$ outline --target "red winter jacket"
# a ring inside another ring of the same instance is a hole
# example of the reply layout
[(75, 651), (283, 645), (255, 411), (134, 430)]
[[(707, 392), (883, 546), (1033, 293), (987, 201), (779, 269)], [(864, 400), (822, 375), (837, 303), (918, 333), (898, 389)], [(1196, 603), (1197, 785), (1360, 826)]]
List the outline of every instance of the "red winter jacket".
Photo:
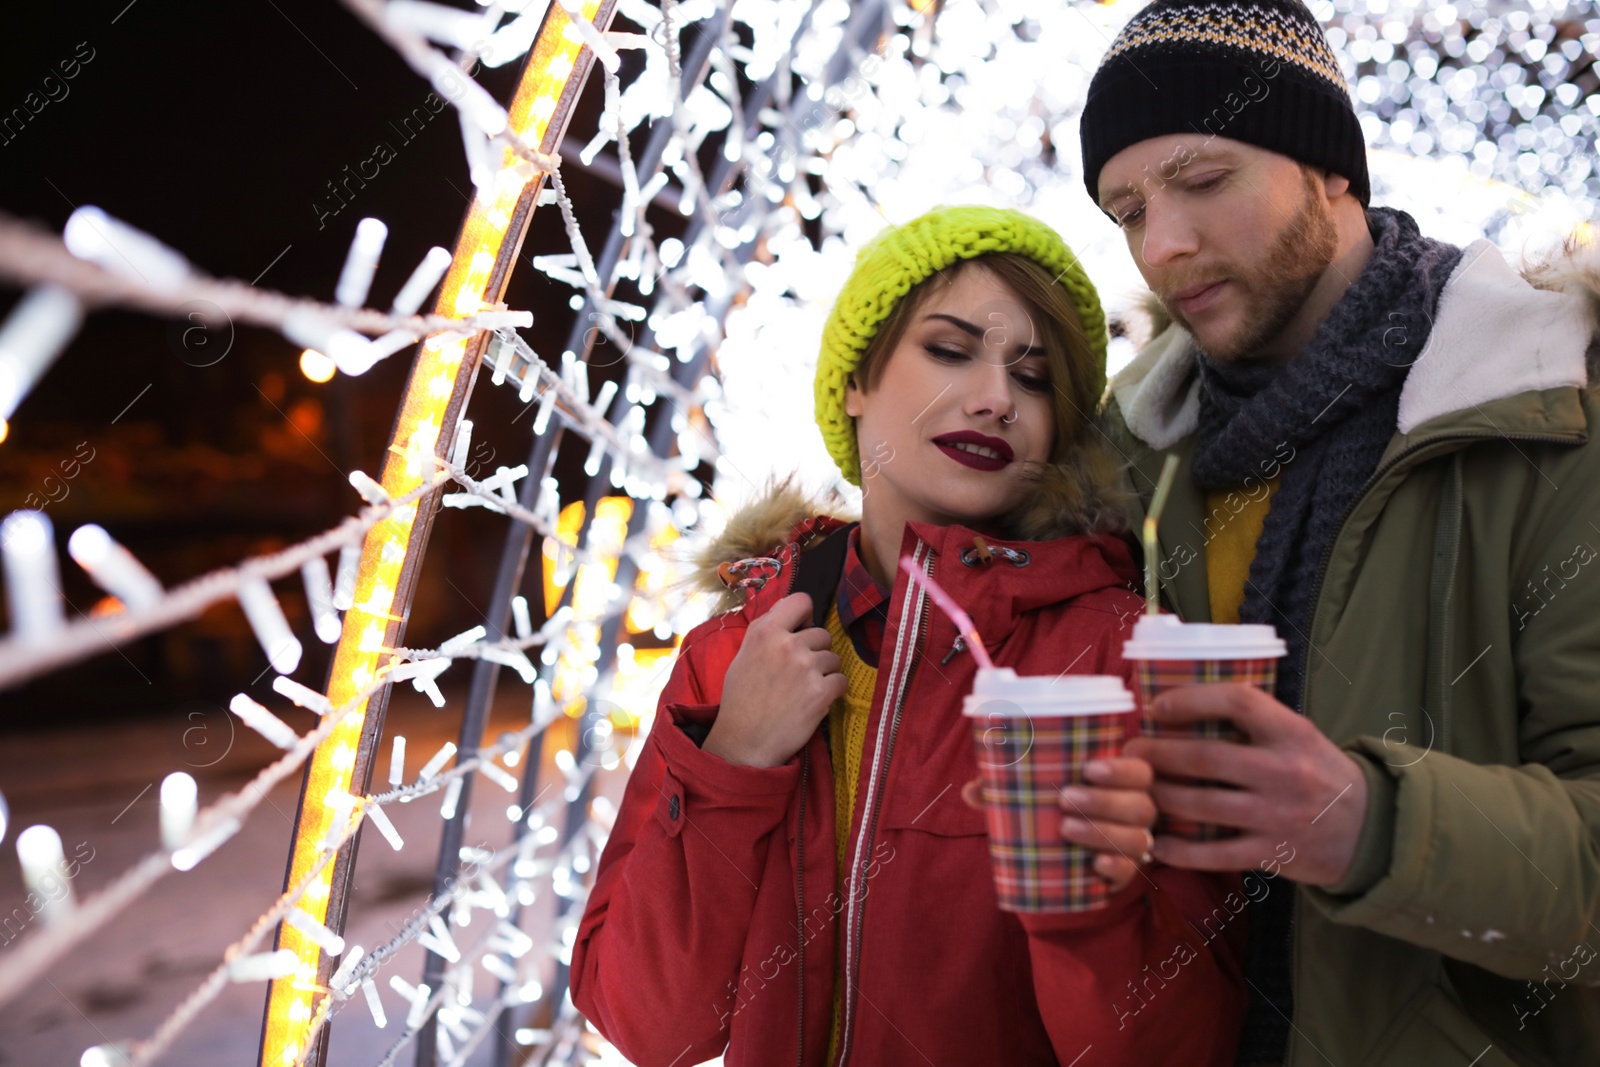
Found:
[[(958, 631), (924, 594), (896, 573), (860, 775), (849, 853), (858, 872), (841, 901), (836, 890), (835, 786), (824, 724), (800, 753), (773, 769), (732, 765), (698, 747), (718, 710), (724, 676), (750, 622), (791, 591), (810, 591), (820, 624), (842, 567), (843, 524), (826, 516), (804, 523), (775, 555), (782, 569), (739, 609), (713, 617), (687, 634), (625, 794), (577, 935), (571, 969), (573, 1001), (608, 1039), (640, 1067), (687, 1067), (723, 1053), (727, 1067), (821, 1066), (829, 1049), (837, 932), (846, 987), (838, 1063), (871, 1067), (996, 1064), (1077, 1067), (1231, 1067), (1246, 1000), (1241, 969), (1245, 917), (1222, 904), (1240, 879), (1155, 865), (1094, 913), (1020, 917), (996, 907), (983, 814), (961, 801), (961, 786), (978, 775), (970, 729), (959, 712), (976, 670), (971, 653), (951, 650)], [(909, 523), (902, 549), (967, 608), (997, 663), (1024, 673), (1130, 674), (1118, 651), (1142, 605), (1128, 548), (1118, 539), (1077, 536), (1045, 541), (996, 541), (1027, 553), (1025, 561), (973, 562), (971, 528)]]

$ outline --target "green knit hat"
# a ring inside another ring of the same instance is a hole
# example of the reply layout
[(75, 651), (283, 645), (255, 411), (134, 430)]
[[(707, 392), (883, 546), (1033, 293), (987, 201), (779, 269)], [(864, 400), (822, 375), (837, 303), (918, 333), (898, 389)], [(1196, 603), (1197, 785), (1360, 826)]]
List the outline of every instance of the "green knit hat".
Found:
[(1100, 371), (1096, 394), (1103, 388), (1108, 329), (1098, 295), (1080, 262), (1054, 229), (1016, 210), (982, 206), (939, 207), (909, 222), (884, 230), (859, 252), (854, 270), (836, 300), (824, 327), (815, 383), (815, 416), (830, 454), (849, 483), (860, 486), (860, 464), (854, 421), (845, 411), (846, 384), (881, 324), (913, 286), (957, 262), (991, 253), (1009, 252), (1025, 256), (1049, 270), (1069, 293)]

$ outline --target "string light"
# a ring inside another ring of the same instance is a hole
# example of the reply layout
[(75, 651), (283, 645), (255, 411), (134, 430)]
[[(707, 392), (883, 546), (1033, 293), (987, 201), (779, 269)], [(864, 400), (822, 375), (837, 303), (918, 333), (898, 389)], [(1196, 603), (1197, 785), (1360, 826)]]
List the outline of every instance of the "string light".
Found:
[(41, 511), (23, 510), (11, 513), (0, 525), (0, 555), (3, 559), (7, 594), (14, 634), (19, 641), (35, 645), (48, 641), (65, 625), (65, 619), (59, 591), (61, 585), (50, 519)]
[(373, 804), (364, 809), (367, 815), (380, 832), (392, 849), (397, 852), (403, 850), (404, 842), (397, 830), (380, 805)]
[(301, 572), (316, 635), (325, 643), (335, 643), (339, 638), (342, 627), (333, 605), (333, 589), (326, 559), (321, 556), (315, 556), (302, 565)]
[(299, 908), (289, 910), (285, 918), (287, 922), (299, 930), (314, 942), (326, 953), (331, 956), (340, 955), (344, 950), (345, 943), (343, 938), (327, 929), (323, 924)]
[(34, 825), (22, 831), (17, 838), (16, 847), (25, 883), (32, 897), (40, 901), (38, 912), (46, 922), (59, 921), (72, 911), (74, 904), (72, 881), (68, 874), (61, 838), (53, 828), (43, 825)]
[(383, 487), (370, 476), (358, 469), (351, 471), (348, 477), (348, 481), (361, 495), (370, 504), (380, 505), (388, 503), (390, 499), (389, 495)]
[(89, 524), (76, 529), (69, 539), (68, 550), (73, 559), (104, 589), (119, 598), (129, 609), (147, 607), (159, 601), (162, 595), (162, 585), (128, 550), (119, 544), (99, 525)]
[(191, 278), (191, 267), (182, 255), (144, 232), (109, 215), (97, 207), (87, 205), (75, 209), (63, 230), (63, 242), (73, 255), (96, 264), (109, 272), (161, 289), (177, 289)]
[(381, 1030), (387, 1026), (387, 1020), (376, 984), (371, 978), (367, 978), (362, 981), (361, 986), (365, 999), (375, 1024)]
[(285, 948), (271, 952), (243, 957), (232, 962), (228, 969), (228, 978), (234, 982), (250, 982), (288, 977), (296, 973), (299, 963), (295, 953)]
[(388, 779), (391, 787), (399, 788), (404, 779), (404, 765), (406, 745), (405, 736), (397, 735), (393, 739), (389, 774)]
[(338, 968), (330, 978), (330, 985), (341, 992), (348, 994), (350, 985), (356, 968), (363, 956), (363, 948), (359, 945), (352, 945), (344, 955)]
[(281, 676), (274, 679), (272, 685), (274, 690), (287, 697), (297, 705), (313, 712), (320, 716), (330, 714), (333, 710), (333, 705), (327, 697), (287, 677)]
[(83, 310), (78, 300), (63, 288), (53, 285), (41, 285), (29, 291), (12, 311), (0, 329), (0, 441), (4, 440), (8, 430), (7, 421), (81, 325)]
[(450, 266), (452, 258), (448, 250), (435, 245), (428, 252), (413, 271), (395, 297), (391, 310), (399, 314), (413, 314), (418, 310), (426, 296), (433, 290)]
[(127, 1045), (118, 1043), (109, 1043), (90, 1047), (80, 1055), (80, 1067), (124, 1067), (129, 1062)]
[[(783, 58), (817, 90), (804, 99), (840, 104), (843, 121), (805, 126), (796, 154), (765, 167), (778, 145), (729, 136), (723, 150), (759, 164), (737, 196), (717, 201), (723, 221), (687, 247), (673, 239), (654, 251), (647, 240), (631, 242), (625, 266), (648, 295), (645, 281), (658, 264), (673, 287), (720, 295), (749, 280), (750, 293), (723, 319), (698, 307), (651, 317), (656, 343), (683, 363), (726, 330), (717, 358), (733, 395), (750, 396), (742, 384), (755, 369), (769, 374), (767, 392), (784, 400), (781, 374), (808, 370), (786, 352), (816, 321), (808, 307), (840, 271), (840, 250), (856, 246), (891, 217), (920, 211), (928, 201), (980, 195), (1040, 212), (1069, 234), (1091, 267), (1128, 258), (1111, 237), (1080, 242), (1075, 235), (1098, 225), (1075, 177), (1042, 147), (1075, 136), (1068, 122), (1087, 70), (1134, 5), (1117, 3), (1064, 9), (1060, 18), (1032, 11), (1021, 21), (981, 4), (943, 4), (937, 33), (891, 35), (837, 94), (822, 92), (820, 74), (831, 53), (806, 42), (791, 52), (786, 38), (756, 24), (740, 59), (753, 80)], [(1336, 1), (1316, 9), (1350, 60), (1347, 70), (1373, 151), (1375, 188), (1400, 196), (1413, 176), (1450, 172), (1409, 166), (1421, 159), (1456, 166), (1482, 191), (1501, 240), (1529, 231), (1536, 219), (1570, 207), (1577, 233), (1594, 193), (1592, 117), (1600, 108), (1571, 78), (1594, 53), (1600, 26), (1576, 24), (1568, 4), (1516, 12), (1464, 2), (1449, 13), (1398, 0)], [(585, 435), (597, 462), (611, 455), (613, 483), (636, 497), (660, 495), (666, 479), (651, 463), (639, 418), (660, 392), (682, 402), (672, 416), (682, 472), (714, 457), (710, 433), (742, 457), (739, 471), (718, 467), (724, 498), (730, 479), (759, 478), (764, 464), (793, 466), (792, 436), (751, 403), (725, 404), (714, 381), (677, 396), (664, 372), (675, 360), (656, 352), (631, 354), (624, 400), (633, 406), (617, 425), (602, 424), (616, 384), (602, 381), (587, 412), (588, 370), (566, 357), (559, 375), (513, 341), (485, 361), (530, 404), (537, 398), (536, 433), (557, 415)], [(582, 557), (552, 537), (540, 537), (557, 591), (571, 584), (571, 608), (535, 631), (525, 600), (511, 605), (518, 642), (538, 637), (555, 686), (534, 680), (534, 723), (583, 713), (597, 683), (598, 619), (624, 609), (627, 631), (669, 638), (679, 617), (658, 602), (662, 570), (638, 544), (622, 545), (628, 520), (618, 504), (598, 507)], [(325, 607), (358, 613), (348, 633), (340, 633), (330, 697), (363, 689), (377, 677), (408, 681), (443, 704), (435, 680), (457, 654), (483, 657), (523, 671), (533, 665), (507, 642), (487, 644), (482, 633), (429, 660), (413, 661), (387, 647), (388, 624), (406, 609), (396, 603), (416, 513), (414, 509), (375, 526), (365, 545), (344, 550)], [(467, 90), (470, 132), (491, 151), (491, 171), (453, 258), (446, 252), (436, 270), (452, 269), (440, 293), (440, 306), (460, 314), (482, 311), (516, 201), (531, 174), (504, 140), (487, 140), (500, 116)], [(371, 483), (390, 499), (432, 473), (431, 458), (450, 437), (449, 401), (457, 395), (470, 335), (433, 336), (423, 345), (395, 438), (399, 453)], [(332, 724), (308, 778), (308, 798), (324, 798), (298, 830), (292, 866), (304, 871), (304, 841), (336, 846), (356, 804), (389, 839), (381, 805), (350, 797), (347, 780), (361, 743), (357, 717)], [(274, 987), (268, 1039), (281, 1062), (293, 1063), (311, 1050), (317, 958), (327, 948), (292, 918), (281, 942), (296, 962)], [(578, 902), (608, 819), (598, 797), (574, 848), (516, 867), (517, 878), (503, 892), (491, 877), (446, 902), (456, 916), (510, 897), (531, 904), (533, 871), (549, 876), (556, 893)], [(491, 16), (415, 3), (409, 28), (420, 31), (427, 17), (458, 20), (439, 42), (470, 22), (488, 34), (495, 59), (523, 33), (530, 42), (544, 5), (533, 4), (502, 30)], [(540, 143), (543, 122), (557, 112), (557, 95), (526, 82), (505, 114), (505, 127), (527, 144)], [(651, 64), (625, 94), (608, 82), (607, 123), (639, 122), (641, 97), (668, 98), (665, 65), (650, 51)], [(449, 1006), (471, 998), (471, 970), (451, 970), (440, 990), (442, 1032), (465, 1048), (477, 1013)], [(352, 373), (418, 340), (409, 330), (395, 329), (372, 342), (350, 330), (335, 366)], [(590, 14), (541, 39), (545, 82), (567, 77)], [(425, 791), (443, 790), (451, 811), (459, 800), (460, 781), (474, 769), (502, 785), (512, 778), (481, 756), (418, 776)], [(378, 963), (352, 950), (336, 974), (350, 990), (360, 984), (377, 1026), (387, 1023), (371, 974)], [(636, 686), (672, 651), (619, 646), (612, 677)], [(576, 250), (544, 273), (587, 292), (616, 278), (600, 278)], [(515, 477), (491, 478), (456, 495), (511, 514)], [(294, 747), (299, 735), (252, 700), (237, 714), (284, 748)], [(716, 504), (694, 502), (685, 488), (665, 521), (688, 525), (717, 514)], [(470, 969), (472, 949), (442, 922), (418, 927), (426, 945), (450, 945)], [(508, 817), (527, 820), (535, 845), (554, 844), (562, 835), (547, 819), (512, 805)], [(541, 483), (537, 508), (549, 532), (566, 516), (551, 482)], [(218, 844), (238, 826), (216, 823), (184, 852), (190, 863)], [(317, 603), (327, 583), (301, 572), (320, 637), (333, 617)], [(572, 797), (591, 770), (560, 749), (555, 757)], [(682, 186), (681, 203), (696, 210), (698, 182), (680, 153), (671, 165)], [(616, 566), (624, 550), (641, 566), (634, 595), (615, 587)], [(763, 260), (735, 271), (728, 250), (760, 235)], [(304, 892), (311, 917), (329, 901), (329, 864)], [(407, 1021), (425, 1019), (433, 992), (409, 986)], [(625, 204), (647, 203), (665, 187), (664, 174), (626, 192)], [(812, 243), (796, 220), (819, 218), (838, 248)], [(486, 973), (512, 984), (518, 972), (493, 953), (480, 959)], [(423, 276), (429, 253), (401, 293), (418, 284), (413, 311), (439, 281)], [(698, 99), (673, 114), (687, 127), (708, 117), (710, 104)], [(403, 802), (404, 743), (397, 739), (389, 780)], [(605, 730), (640, 727), (636, 714), (618, 709), (601, 720)], [(564, 922), (552, 948), (569, 960), (575, 924)], [(535, 981), (507, 993), (528, 1003), (545, 995)], [(557, 1031), (518, 1028), (517, 1041), (555, 1040)], [(459, 87), (466, 77), (435, 64), (436, 81)], [(458, 466), (467, 459), (469, 436), (463, 432), (450, 456)], [(341, 329), (326, 320), (312, 324), (327, 341)], [(624, 302), (592, 306), (623, 319)], [(600, 43), (621, 48), (630, 36), (610, 34)], [(73, 240), (92, 253), (93, 241), (79, 233)], [(950, 145), (962, 145), (961, 158), (951, 165)], [(1007, 70), (1006, 78), (985, 77), (986, 70)], [(1084, 34), (1083, 18), (1103, 34)], [(897, 8), (901, 23), (915, 16)], [(761, 447), (743, 448), (756, 435)]]
[(332, 606), (338, 611), (347, 611), (354, 605), (354, 597), (361, 556), (361, 547), (357, 545), (347, 545), (341, 548), (338, 559)]
[(419, 772), (419, 780), (426, 781), (434, 777), (455, 754), (457, 750), (456, 745), (452, 742), (447, 741), (441, 747), (423, 766)]
[(285, 750), (291, 750), (299, 739), (299, 735), (289, 726), (263, 706), (242, 693), (234, 696), (229, 708), (248, 726), (276, 746)]
[(194, 778), (185, 772), (173, 772), (163, 780), (160, 790), (160, 816), (162, 846), (172, 851), (182, 846), (190, 835), (197, 810), (198, 789)]
[(479, 762), (478, 769), (484, 776), (509, 793), (515, 794), (519, 788), (519, 784), (516, 778), (506, 772), (489, 760)]
[(306, 348), (300, 353), (299, 366), (302, 373), (308, 380), (318, 383), (325, 383), (331, 380), (337, 371), (337, 365), (331, 358), (311, 348)]
[(273, 669), (281, 675), (291, 674), (298, 666), (302, 653), (302, 646), (291, 630), (281, 608), (265, 580), (256, 578), (242, 582), (237, 593), (239, 602), (255, 634)]
[(336, 286), (335, 299), (338, 304), (347, 307), (361, 307), (366, 300), (389, 230), (382, 221), (371, 217), (360, 219)]
[(375, 362), (378, 357), (372, 353), (372, 342), (360, 333), (340, 325), (320, 310), (299, 308), (286, 315), (282, 324), (282, 332), (291, 341), (324, 354), (347, 374), (361, 374)]

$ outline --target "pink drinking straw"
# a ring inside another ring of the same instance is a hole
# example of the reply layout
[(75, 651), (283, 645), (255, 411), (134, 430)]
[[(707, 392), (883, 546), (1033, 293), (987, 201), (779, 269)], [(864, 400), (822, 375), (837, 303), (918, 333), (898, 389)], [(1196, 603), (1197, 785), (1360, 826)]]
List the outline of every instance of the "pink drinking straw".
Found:
[(993, 669), (994, 665), (987, 652), (970, 617), (932, 578), (924, 573), (909, 556), (903, 556), (900, 561), (901, 568), (905, 570), (913, 583), (921, 583), (932, 598), (956, 625), (961, 636), (969, 640), (973, 653), (981, 668)]

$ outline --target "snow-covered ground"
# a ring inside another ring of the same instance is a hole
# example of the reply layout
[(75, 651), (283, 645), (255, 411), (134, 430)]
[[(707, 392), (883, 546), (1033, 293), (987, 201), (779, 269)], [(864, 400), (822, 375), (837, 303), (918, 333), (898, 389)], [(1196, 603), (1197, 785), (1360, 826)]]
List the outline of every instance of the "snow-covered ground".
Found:
[[(8, 1067), (76, 1067), (85, 1048), (112, 1041), (145, 1038), (219, 964), (224, 947), (239, 938), (281, 892), (300, 780), (298, 774), (268, 795), (237, 835), (191, 872), (171, 872), (142, 898), (50, 969), (37, 986), (0, 1008), (0, 1065)], [(11, 827), (0, 847), (0, 918), (1, 964), (34, 931), (16, 929), (29, 912), (13, 845), (17, 831), (38, 822), (58, 829), (67, 857), (85, 857), (73, 883), (81, 901), (159, 845), (157, 791), (164, 775), (186, 769), (199, 781), (201, 805), (241, 786), (278, 752), (222, 710), (194, 703), (163, 719), (12, 735), (0, 740), (0, 786), (11, 806)], [(387, 809), (407, 847), (397, 854), (375, 833), (362, 836), (347, 942), (370, 948), (389, 940), (429, 896), (441, 825), (438, 794)], [(256, 1060), (267, 984), (231, 984), (159, 1061), (171, 1067), (254, 1067)], [(384, 969), (378, 981), (388, 1006), (388, 1027), (380, 1032), (359, 996), (335, 1016), (328, 1062), (353, 1067), (377, 1064), (400, 1032), (404, 1006), (387, 985), (388, 973), (419, 981), (423, 952), (412, 944)], [(420, 696), (396, 691), (386, 729), (407, 735), (409, 773), (457, 731), (461, 704), (455, 693), (445, 709), (436, 710)], [(508, 795), (481, 780), (475, 786), (467, 843), (498, 847), (509, 841)], [(527, 723), (526, 691), (503, 685), (489, 737)], [(301, 731), (313, 725), (309, 712), (283, 715)], [(470, 1062), (489, 1062), (487, 1042)], [(408, 1047), (395, 1062), (409, 1065), (415, 1052)]]

